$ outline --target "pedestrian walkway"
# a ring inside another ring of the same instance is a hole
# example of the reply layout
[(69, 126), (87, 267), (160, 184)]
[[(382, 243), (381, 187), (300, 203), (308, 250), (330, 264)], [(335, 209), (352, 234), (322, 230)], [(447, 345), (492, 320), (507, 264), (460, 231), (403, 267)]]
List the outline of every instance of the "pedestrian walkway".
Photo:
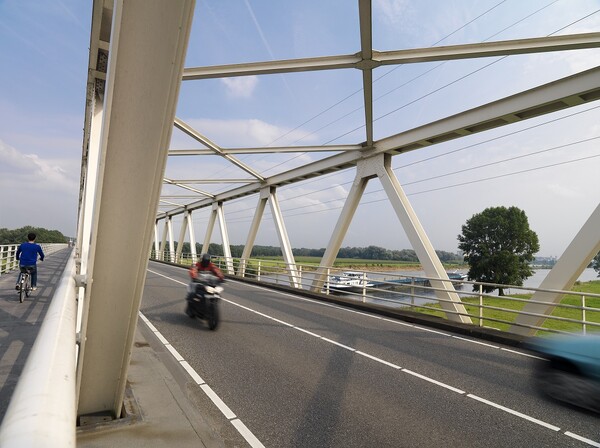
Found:
[[(229, 423), (212, 404), (192, 387), (190, 379), (163, 346), (155, 341), (151, 332), (141, 320), (136, 331), (128, 377), (128, 386), (124, 405), (125, 417), (115, 421), (85, 421), (77, 430), (77, 446), (89, 448), (114, 447), (202, 447), (211, 448), (248, 446), (243, 439), (222, 429), (232, 427)], [(46, 257), (45, 261), (38, 265), (38, 290), (21, 304), (14, 287), (18, 275), (16, 271), (0, 276), (0, 419), (3, 419), (16, 385), (68, 260), (72, 250), (64, 250)]]

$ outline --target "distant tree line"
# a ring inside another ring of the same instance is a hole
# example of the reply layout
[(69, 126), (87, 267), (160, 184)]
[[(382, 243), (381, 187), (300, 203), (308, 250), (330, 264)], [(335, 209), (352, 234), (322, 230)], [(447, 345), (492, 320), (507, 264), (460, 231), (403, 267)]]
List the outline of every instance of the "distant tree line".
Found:
[[(407, 262), (419, 262), (415, 251), (410, 249), (396, 250), (390, 250), (376, 246), (370, 246), (366, 247), (350, 247), (340, 248), (337, 258), (376, 260), (383, 260)], [(279, 246), (266, 246), (254, 245), (250, 257), (273, 257), (282, 256), (282, 252)], [(295, 257), (307, 256), (314, 257), (322, 257), (325, 252), (325, 248), (316, 249), (302, 248), (293, 248), (292, 251)], [(459, 263), (463, 262), (463, 257), (455, 253), (443, 251), (436, 251), (440, 261), (447, 263)], [(217, 256), (224, 256), (223, 248), (221, 244), (211, 243), (209, 247), (209, 254)], [(244, 249), (244, 245), (230, 245), (232, 257), (237, 258), (241, 257)], [(182, 249), (183, 253), (191, 253), (190, 244), (185, 242)], [(196, 242), (196, 253), (201, 254), (202, 245)], [(177, 247), (176, 241), (174, 246)]]
[(27, 226), (21, 228), (12, 230), (5, 228), (0, 228), (0, 244), (15, 244), (27, 241), (27, 235), (32, 232), (37, 235), (36, 243), (68, 243), (69, 239), (63, 235), (59, 230), (49, 230), (44, 228)]

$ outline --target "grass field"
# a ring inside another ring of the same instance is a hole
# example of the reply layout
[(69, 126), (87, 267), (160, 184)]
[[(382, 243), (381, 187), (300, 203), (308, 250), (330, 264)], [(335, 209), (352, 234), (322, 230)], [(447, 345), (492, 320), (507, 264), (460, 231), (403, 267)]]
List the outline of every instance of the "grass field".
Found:
[[(517, 294), (506, 296), (525, 300), (525, 302), (519, 302), (500, 297), (484, 297), (484, 305), (509, 310), (514, 310), (515, 312), (500, 310), (484, 309), (483, 316), (483, 325), (502, 330), (508, 330), (510, 324), (488, 320), (495, 319), (509, 322), (513, 322), (517, 314), (526, 304), (526, 300), (531, 299), (531, 294)], [(544, 328), (568, 332), (580, 332), (584, 329), (581, 324), (547, 319), (544, 324)], [(586, 321), (600, 324), (600, 298), (592, 297), (586, 297), (586, 307), (596, 309), (586, 311)], [(575, 284), (571, 291), (587, 294), (600, 294), (600, 280)], [(550, 316), (573, 319), (582, 320), (582, 309), (556, 308)], [(479, 316), (479, 298), (462, 299), (470, 315)], [(565, 305), (582, 306), (581, 295), (566, 295), (560, 303)], [(415, 311), (442, 317), (446, 314), (436, 310), (440, 308), (436, 303), (427, 306), (436, 309), (416, 308)], [(600, 332), (600, 327), (588, 326), (586, 332)], [(474, 324), (479, 320), (474, 319)]]
[[(421, 265), (417, 262), (405, 262), (390, 260), (352, 259), (354, 258), (339, 258), (335, 260), (333, 267), (339, 268), (376, 271), (379, 270), (421, 270)], [(295, 260), (297, 264), (309, 267), (310, 266), (318, 267), (322, 257), (297, 256)], [(263, 266), (267, 266), (264, 262), (272, 261), (273, 265), (283, 263), (282, 257), (258, 257), (255, 259), (260, 259)], [(467, 268), (467, 265), (452, 264), (448, 265), (444, 264), (447, 269)]]

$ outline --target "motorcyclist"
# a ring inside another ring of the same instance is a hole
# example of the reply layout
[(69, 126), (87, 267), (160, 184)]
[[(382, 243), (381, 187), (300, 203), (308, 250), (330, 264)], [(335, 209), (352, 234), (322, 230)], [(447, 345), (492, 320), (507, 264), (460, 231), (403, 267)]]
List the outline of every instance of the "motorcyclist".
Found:
[(219, 278), (220, 281), (224, 281), (224, 276), (220, 269), (216, 265), (210, 261), (211, 257), (209, 253), (202, 254), (201, 260), (193, 265), (189, 270), (189, 274), (192, 282), (198, 277), (198, 272), (203, 271), (209, 271)]
[[(190, 279), (190, 283), (188, 287), (188, 294), (186, 298), (188, 305), (186, 308), (186, 314), (191, 315), (189, 301), (193, 300), (196, 294), (197, 286), (195, 283), (199, 272), (208, 271), (217, 277), (220, 282), (224, 282), (224, 276), (220, 269), (215, 264), (210, 261), (211, 257), (208, 253), (202, 254), (202, 256), (200, 261), (192, 265), (189, 270)], [(204, 301), (204, 296), (202, 293), (202, 298)]]

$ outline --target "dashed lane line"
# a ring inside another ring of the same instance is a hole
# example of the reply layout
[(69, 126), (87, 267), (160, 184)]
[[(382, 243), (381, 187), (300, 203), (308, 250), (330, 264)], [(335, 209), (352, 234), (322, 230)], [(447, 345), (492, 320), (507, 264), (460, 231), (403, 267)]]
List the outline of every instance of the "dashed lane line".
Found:
[[(226, 302), (243, 309), (311, 336), (370, 359), (431, 383), (490, 406), (554, 431), (559, 432), (561, 428), (491, 401), (466, 392), (460, 389), (397, 365), (382, 359), (355, 349), (282, 320), (227, 299), (221, 299)], [(296, 296), (278, 291), (270, 291), (299, 300), (306, 301), (382, 320), (400, 325), (412, 327), (419, 330), (430, 332), (495, 349), (503, 350), (514, 354), (538, 358), (529, 354), (458, 336), (416, 325), (397, 321), (363, 312), (349, 309), (332, 304), (323, 303), (315, 300)], [(593, 446), (600, 448), (600, 443), (565, 430), (565, 435)], [(155, 274), (184, 285), (184, 283), (159, 273), (148, 270)], [(238, 429), (248, 442), (254, 438), (252, 433), (247, 437)], [(259, 289), (266, 289), (255, 285), (245, 285)], [(140, 317), (144, 318), (140, 311)], [(262, 444), (251, 446), (263, 446)]]

